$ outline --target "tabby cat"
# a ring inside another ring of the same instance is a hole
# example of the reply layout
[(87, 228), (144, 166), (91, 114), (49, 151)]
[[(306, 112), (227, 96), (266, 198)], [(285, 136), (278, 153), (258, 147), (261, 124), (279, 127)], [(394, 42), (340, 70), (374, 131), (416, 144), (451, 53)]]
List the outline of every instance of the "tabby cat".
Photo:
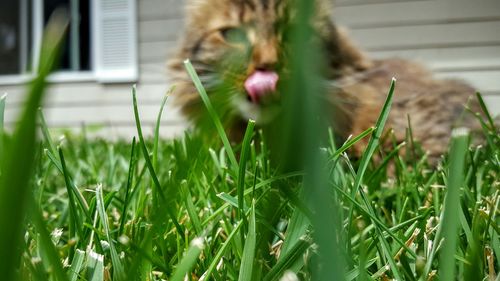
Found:
[[(169, 64), (176, 89), (175, 93), (177, 102), (188, 117), (198, 125), (210, 119), (203, 108), (203, 104), (184, 68), (183, 61), (189, 58), (200, 76), (214, 104), (229, 130), (240, 132), (248, 118), (256, 120), (257, 124), (264, 124), (272, 119), (279, 107), (280, 94), (278, 85), (287, 71), (288, 54), (283, 27), (293, 21), (293, 0), (211, 0), (199, 1), (187, 1), (187, 16), (184, 37), (179, 50)], [(461, 81), (434, 79), (430, 71), (416, 63), (400, 59), (373, 60), (369, 58), (349, 40), (344, 31), (331, 21), (329, 2), (317, 0), (315, 4), (316, 8), (311, 23), (326, 54), (327, 68), (322, 77), (328, 86), (326, 100), (330, 102), (335, 114), (331, 122), (337, 134), (344, 138), (357, 134), (374, 125), (387, 94), (388, 87), (392, 77), (397, 77), (397, 84), (391, 113), (386, 128), (392, 128), (397, 141), (404, 141), (407, 132), (409, 114), (414, 137), (431, 156), (441, 155), (447, 149), (449, 133), (459, 119), (461, 126), (476, 126), (472, 117), (462, 114), (468, 98), (475, 90)], [(470, 101), (469, 106), (477, 111), (477, 103)], [(362, 147), (357, 147), (355, 153), (359, 153)]]

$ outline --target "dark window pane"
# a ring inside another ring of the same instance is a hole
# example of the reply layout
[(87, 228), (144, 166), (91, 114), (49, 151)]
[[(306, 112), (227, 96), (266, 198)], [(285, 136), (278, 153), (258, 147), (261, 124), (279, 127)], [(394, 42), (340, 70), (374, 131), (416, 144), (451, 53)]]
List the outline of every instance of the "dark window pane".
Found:
[[(51, 14), (58, 8), (65, 8), (71, 16), (72, 3), (78, 3), (77, 15), (71, 18), (71, 24), (76, 24), (76, 29), (69, 28), (63, 48), (62, 58), (59, 68), (60, 70), (73, 71), (91, 70), (90, 60), (91, 62), (90, 51), (90, 5), (88, 0), (80, 0), (76, 1), (66, 0), (44, 0), (44, 26), (48, 21)], [(72, 38), (73, 35), (76, 37)], [(78, 34), (73, 34), (75, 32)]]
[(80, 0), (79, 10), (81, 15), (79, 28), (80, 32), (80, 65), (82, 70), (91, 70), (91, 55), (90, 46), (91, 42), (90, 33), (90, 1), (86, 0)]
[(23, 0), (21, 1), (25, 1), (26, 8), (25, 15), (26, 20), (25, 21), (25, 25), (26, 33), (23, 35), (25, 39), (26, 52), (25, 59), (24, 72), (31, 72), (32, 70), (32, 66), (33, 44), (34, 40), (33, 35), (33, 8), (32, 1), (30, 0)]
[(19, 21), (20, 9), (19, 0), (2, 0), (0, 3), (0, 75), (13, 74), (17, 74), (21, 72), (20, 57), (20, 19)]
[[(44, 9), (43, 14), (44, 22), (44, 26), (47, 24), (53, 12), (58, 8), (63, 8), (69, 11), (69, 0), (44, 0)], [(64, 45), (62, 49), (62, 55), (59, 67), (62, 70), (66, 70), (70, 69), (69, 58), (69, 42), (68, 37), (66, 35)]]
[[(13, 75), (30, 72), (31, 71), (33, 48), (33, 14), (38, 12), (33, 10), (33, 2), (38, 0), (0, 0), (0, 75)], [(45, 26), (53, 12), (58, 8), (65, 8), (70, 16), (73, 25), (68, 30), (68, 34), (63, 46), (61, 63), (58, 69), (68, 71), (86, 71), (91, 70), (91, 58), (90, 11), (90, 1), (86, 0), (43, 0), (43, 26)], [(73, 13), (71, 14), (72, 5), (74, 5)]]

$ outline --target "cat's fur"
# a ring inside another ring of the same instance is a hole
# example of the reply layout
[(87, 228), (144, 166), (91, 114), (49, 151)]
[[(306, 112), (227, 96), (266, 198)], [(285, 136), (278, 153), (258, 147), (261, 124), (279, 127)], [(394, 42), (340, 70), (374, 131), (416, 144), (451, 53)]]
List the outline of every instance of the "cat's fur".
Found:
[[(392, 128), (398, 141), (404, 141), (410, 115), (414, 139), (420, 141), (424, 149), (436, 156), (444, 152), (447, 146), (450, 132), (459, 119), (461, 126), (476, 126), (475, 121), (469, 117), (461, 118), (468, 97), (474, 94), (474, 89), (460, 81), (435, 79), (430, 71), (416, 63), (400, 59), (371, 60), (350, 42), (345, 33), (330, 20), (330, 9), (326, 2), (318, 0), (316, 12), (312, 20), (312, 24), (317, 32), (327, 55), (328, 69), (323, 78), (330, 82), (331, 87), (326, 98), (334, 108), (335, 115), (331, 119), (336, 132), (345, 138), (351, 135), (356, 135), (374, 125), (387, 94), (388, 87), (392, 76), (398, 79), (392, 110), (386, 127)], [(249, 117), (256, 118), (259, 123), (261, 105), (253, 103), (245, 96), (244, 80), (255, 71), (260, 69), (269, 70), (286, 67), (286, 55), (283, 49), (282, 36), (275, 24), (290, 14), (289, 4), (293, 0), (212, 0), (198, 1), (188, 1), (186, 27), (181, 47), (170, 63), (170, 67), (176, 89), (176, 99), (186, 115), (198, 123), (210, 118), (201, 114), (203, 105), (183, 66), (183, 60), (189, 57), (211, 95), (213, 82), (232, 71), (231, 87), (227, 88), (231, 112), (224, 117), (233, 119), (232, 127), (241, 127), (242, 121)], [(225, 58), (243, 47), (228, 41), (224, 33), (234, 27), (243, 30), (249, 42), (249, 49), (251, 53), (236, 70), (226, 70)], [(477, 110), (477, 105), (473, 100), (469, 106)]]

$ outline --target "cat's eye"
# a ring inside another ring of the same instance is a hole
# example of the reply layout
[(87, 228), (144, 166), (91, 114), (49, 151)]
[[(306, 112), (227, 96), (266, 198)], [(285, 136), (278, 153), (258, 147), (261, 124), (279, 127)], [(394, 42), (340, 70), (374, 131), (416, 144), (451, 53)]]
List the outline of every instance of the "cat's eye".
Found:
[(246, 30), (242, 28), (236, 27), (226, 27), (228, 28), (224, 28), (220, 29), (220, 33), (226, 42), (233, 44), (244, 44), (248, 43), (248, 38)]

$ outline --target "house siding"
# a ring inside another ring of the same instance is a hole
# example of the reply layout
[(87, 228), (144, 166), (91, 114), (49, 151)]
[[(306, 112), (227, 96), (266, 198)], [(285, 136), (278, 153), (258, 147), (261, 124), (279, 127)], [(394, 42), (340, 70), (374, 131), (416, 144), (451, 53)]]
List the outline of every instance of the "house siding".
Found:
[(479, 0), (475, 1), (461, 0), (406, 0), (402, 1), (390, 0), (335, 0), (336, 6), (334, 10), (334, 18), (338, 23), (347, 27), (354, 41), (374, 58), (402, 57), (418, 61), (428, 66), (435, 72), (437, 77), (461, 79), (476, 87), (482, 94), (491, 112), (495, 115), (500, 114), (500, 1), (494, 0)]
[[(335, 0), (334, 17), (336, 22), (348, 28), (354, 40), (374, 58), (383, 58), (397, 56), (420, 61), (429, 66), (440, 77), (453, 77), (465, 80), (477, 87), (484, 95), (490, 109), (495, 114), (500, 114), (500, 2), (496, 0), (410, 0), (402, 1), (380, 0)], [(161, 100), (169, 88), (166, 60), (169, 54), (176, 48), (179, 32), (183, 23), (183, 5), (185, 1), (175, 0), (138, 0), (138, 35), (139, 77), (137, 84), (137, 92), (142, 123), (146, 134), (151, 134), (158, 112)], [(51, 84), (43, 109), (50, 127), (77, 129), (83, 124), (103, 126), (95, 133), (102, 136), (119, 136), (128, 138), (135, 134), (135, 124), (132, 109), (131, 84), (101, 84), (90, 81), (83, 82)], [(8, 126), (13, 124), (25, 96), (23, 87), (16, 85), (0, 85), (0, 92), (8, 92), (6, 112), (6, 121)], [(165, 136), (173, 136), (182, 133), (187, 123), (172, 105), (168, 103), (163, 115), (161, 132)]]

